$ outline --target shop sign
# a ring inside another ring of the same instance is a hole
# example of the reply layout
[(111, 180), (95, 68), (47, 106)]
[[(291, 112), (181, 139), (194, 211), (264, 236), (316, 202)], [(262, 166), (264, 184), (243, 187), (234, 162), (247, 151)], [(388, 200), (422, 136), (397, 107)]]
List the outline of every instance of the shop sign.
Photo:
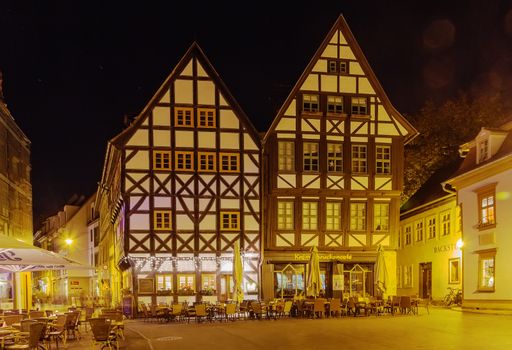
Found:
[[(341, 254), (323, 253), (325, 254), (319, 253), (318, 255), (320, 260), (340, 260), (347, 261), (352, 260), (352, 255), (350, 254)], [(311, 255), (312, 254), (306, 253), (297, 253), (295, 254), (294, 255), (294, 260), (309, 260)]]
[(76, 286), (80, 284), (79, 281), (76, 280), (72, 280), (71, 283), (71, 285)]
[(434, 253), (438, 253), (447, 252), (453, 251), (456, 247), (456, 245), (454, 244), (450, 244), (446, 245), (436, 246), (434, 248)]

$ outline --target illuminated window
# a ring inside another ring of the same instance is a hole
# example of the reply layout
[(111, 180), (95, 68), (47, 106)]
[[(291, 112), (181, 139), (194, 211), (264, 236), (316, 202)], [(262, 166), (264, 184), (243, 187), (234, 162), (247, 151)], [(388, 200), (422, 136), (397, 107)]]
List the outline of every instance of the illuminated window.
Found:
[(167, 230), (171, 229), (171, 211), (154, 210), (154, 229), (157, 230)]
[(329, 172), (343, 172), (343, 145), (338, 143), (327, 143), (327, 167)]
[(479, 255), (479, 262), (478, 291), (487, 292), (493, 292), (495, 289), (495, 260), (496, 250), (488, 250), (490, 251), (480, 252)]
[(343, 112), (343, 97), (341, 96), (327, 96), (327, 112), (329, 113), (338, 114)]
[(231, 231), (240, 229), (240, 213), (238, 212), (222, 212), (220, 213), (221, 225), (221, 229), (224, 230), (229, 230)]
[(339, 202), (326, 202), (326, 230), (340, 230), (341, 228), (341, 203)]
[(429, 239), (434, 239), (436, 236), (437, 223), (436, 222), (436, 216), (432, 216), (426, 219), (427, 225), (428, 240)]
[(412, 230), (411, 226), (406, 226), (404, 229), (404, 246), (409, 245), (412, 243)]
[(352, 172), (358, 174), (363, 174), (367, 173), (367, 146), (365, 145), (352, 145)]
[(316, 202), (303, 202), (302, 205), (302, 229), (305, 230), (316, 230), (318, 225), (317, 226), (318, 218), (318, 203)]
[(179, 170), (192, 171), (193, 169), (193, 160), (194, 156), (193, 152), (189, 152), (177, 151), (175, 153), (175, 170)]
[(441, 235), (444, 236), (449, 235), (450, 233), (451, 222), (450, 217), (450, 212), (448, 211), (446, 212), (441, 213)]
[(212, 172), (216, 171), (216, 153), (210, 152), (198, 152), (198, 170), (208, 172)]
[(306, 94), (304, 95), (303, 96), (303, 111), (306, 112), (318, 112), (319, 110), (319, 96), (317, 95), (310, 95)]
[(278, 170), (283, 171), (294, 171), (294, 157), (295, 159), (294, 150), (294, 141), (278, 141)]
[(195, 275), (193, 274), (178, 274), (177, 278), (178, 284), (178, 291), (179, 293), (190, 294), (194, 292), (195, 292)]
[(419, 221), (417, 222), (416, 223), (416, 227), (415, 225), (416, 233), (416, 241), (419, 242), (423, 241), (423, 221)]
[(374, 230), (377, 231), (389, 231), (389, 203), (374, 203)]
[(449, 283), (454, 283), (452, 284), (460, 283), (460, 258), (456, 258), (454, 259), (450, 259), (449, 262)]
[(350, 229), (353, 231), (362, 231), (366, 230), (366, 203), (356, 203), (350, 203)]
[(202, 274), (201, 277), (201, 287), (202, 291), (210, 291), (215, 294), (216, 288), (216, 274)]
[(277, 223), (278, 229), (290, 230), (294, 229), (294, 202), (290, 201), (278, 201), (278, 211), (277, 215), (278, 221)]
[(192, 127), (193, 125), (193, 109), (188, 107), (175, 107), (175, 125), (177, 126)]
[(211, 128), (215, 128), (216, 126), (215, 109), (209, 108), (198, 108), (198, 124), (200, 127)]
[(319, 167), (319, 162), (318, 143), (313, 143), (307, 142), (303, 144), (303, 170), (306, 171), (318, 171)]
[(484, 228), (493, 227), (496, 223), (495, 210), (496, 212), (495, 189), (495, 185), (485, 187), (485, 191), (478, 193), (479, 217), (479, 228)]
[(367, 101), (367, 99), (363, 97), (352, 97), (351, 100), (351, 110), (352, 114), (359, 115), (364, 115), (368, 114)]
[(376, 174), (390, 174), (391, 172), (391, 160), (390, 156), (391, 150), (390, 146), (376, 146)]
[(170, 170), (170, 163), (171, 153), (168, 151), (154, 151), (153, 154), (153, 169), (156, 170)]
[(166, 274), (158, 274), (156, 275), (157, 287), (157, 291), (168, 291), (172, 290), (172, 275)]
[(239, 154), (237, 153), (221, 153), (220, 156), (220, 170), (223, 172), (238, 172), (239, 170)]

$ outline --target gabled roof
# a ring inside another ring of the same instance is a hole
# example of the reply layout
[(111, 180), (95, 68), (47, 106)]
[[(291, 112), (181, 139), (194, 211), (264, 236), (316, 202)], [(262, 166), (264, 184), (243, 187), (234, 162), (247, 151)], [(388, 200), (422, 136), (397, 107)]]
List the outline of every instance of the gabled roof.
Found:
[(249, 119), (233, 96), (200, 47), (197, 42), (193, 42), (187, 51), (154, 95), (134, 120), (131, 125), (108, 142), (121, 149), (137, 129), (143, 122), (147, 114), (156, 103), (162, 99), (162, 98), (169, 89), (170, 84), (175, 80), (190, 61), (194, 57), (198, 59), (209, 76), (214, 82), (221, 92), (227, 103), (234, 109), (242, 124), (246, 128), (257, 145), (261, 144), (257, 131)]
[[(493, 133), (506, 134), (505, 139), (496, 153), (484, 161), (477, 162), (477, 147), (475, 139), (465, 145), (469, 145), (469, 150), (458, 170), (453, 174), (452, 179), (461, 175), (485, 166), (488, 164), (496, 161), (507, 156), (512, 155), (512, 121), (510, 121), (497, 128), (482, 128), (482, 130), (487, 130)], [(478, 134), (480, 135), (482, 131)]]
[(442, 167), (434, 172), (429, 178), (400, 208), (401, 213), (407, 212), (449, 196), (455, 196), (455, 193), (451, 194), (445, 191), (442, 186), (442, 183), (452, 176), (460, 166), (463, 160), (462, 158), (459, 158), (454, 161)]
[(377, 78), (343, 16), (341, 14), (328, 33), (320, 46), (281, 107), (278, 112), (270, 127), (265, 135), (263, 142), (265, 142), (274, 131), (285, 112), (311, 71), (337, 30), (339, 30), (343, 33), (357, 60), (360, 64), (364, 72), (367, 76), (377, 94), (382, 100), (383, 105), (388, 113), (398, 120), (408, 133), (405, 138), (404, 143), (406, 144), (414, 138), (418, 133), (416, 129), (394, 108)]

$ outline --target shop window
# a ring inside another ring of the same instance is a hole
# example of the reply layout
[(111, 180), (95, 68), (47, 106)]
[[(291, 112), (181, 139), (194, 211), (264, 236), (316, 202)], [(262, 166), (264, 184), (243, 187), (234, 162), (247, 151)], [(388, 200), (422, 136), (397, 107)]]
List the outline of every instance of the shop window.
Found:
[(170, 274), (158, 274), (156, 275), (157, 287), (157, 291), (171, 291), (172, 289), (172, 275)]
[(403, 287), (408, 288), (412, 287), (413, 275), (413, 266), (411, 265), (407, 265), (403, 267)]
[(305, 295), (305, 268), (303, 264), (287, 264), (289, 265), (276, 264), (274, 267), (274, 296), (281, 298), (292, 298), (298, 295)]
[(216, 275), (214, 274), (202, 274), (201, 277), (201, 290), (203, 295), (214, 295), (216, 292), (217, 287), (216, 279)]
[(178, 284), (178, 293), (185, 295), (194, 294), (195, 290), (195, 275), (193, 274), (178, 274), (177, 278)]
[(453, 284), (457, 284), (460, 283), (460, 258), (456, 258), (454, 259), (450, 259), (449, 262), (449, 283)]

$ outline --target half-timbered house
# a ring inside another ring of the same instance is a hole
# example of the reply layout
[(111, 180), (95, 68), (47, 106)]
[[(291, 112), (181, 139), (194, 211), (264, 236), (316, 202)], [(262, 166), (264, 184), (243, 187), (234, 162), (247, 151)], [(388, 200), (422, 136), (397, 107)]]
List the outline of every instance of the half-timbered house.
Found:
[(264, 138), (265, 173), (270, 177), (265, 181), (265, 257), (262, 270), (263, 295), (266, 299), (294, 295), (305, 291), (306, 264), (311, 247), (317, 246), (321, 263), (322, 287), (326, 295), (340, 296), (342, 292), (353, 294), (373, 294), (373, 273), (378, 245), (385, 247), (388, 273), (390, 279), (387, 294), (396, 293), (393, 272), (396, 266), (396, 235), (399, 225), (399, 204), (403, 185), (404, 145), (418, 133), (391, 104), (344, 19), (340, 16), (313, 57), (282, 106)]
[[(232, 273), (233, 250), (235, 242), (240, 241), (244, 264), (244, 290), (246, 298), (257, 298), (259, 289), (260, 239), (261, 214), (260, 209), (260, 142), (256, 131), (198, 45), (194, 43), (189, 49), (151, 100), (129, 127), (109, 142), (102, 183), (99, 188), (99, 197), (104, 198), (102, 211), (113, 214), (105, 220), (103, 232), (109, 232), (115, 239), (106, 241), (110, 245), (119, 244), (121, 254), (114, 256), (116, 267), (122, 270), (121, 289), (134, 294), (137, 302), (147, 303), (230, 298), (233, 286)], [(105, 253), (107, 261), (113, 257)]]

